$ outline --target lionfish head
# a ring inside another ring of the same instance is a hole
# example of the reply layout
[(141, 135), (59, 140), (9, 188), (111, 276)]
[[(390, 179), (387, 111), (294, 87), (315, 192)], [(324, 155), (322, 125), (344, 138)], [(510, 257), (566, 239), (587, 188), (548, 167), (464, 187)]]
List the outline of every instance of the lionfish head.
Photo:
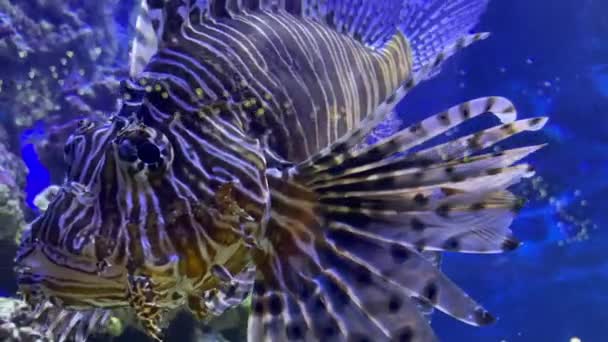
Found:
[[(153, 203), (146, 201), (146, 185), (152, 182), (163, 182), (172, 161), (172, 151), (165, 136), (151, 128), (139, 123), (130, 123), (124, 118), (116, 116), (112, 120), (100, 123), (82, 120), (65, 145), (65, 154), (67, 173), (65, 181), (45, 212), (32, 222), (29, 228), (24, 234), (15, 260), (19, 287), (25, 298), (32, 305), (49, 302), (63, 307), (76, 309), (109, 308), (129, 305), (128, 275), (144, 261), (147, 251), (157, 247), (141, 244), (133, 248), (137, 233), (154, 223), (162, 220), (152, 208)], [(135, 229), (124, 229), (133, 224)]]

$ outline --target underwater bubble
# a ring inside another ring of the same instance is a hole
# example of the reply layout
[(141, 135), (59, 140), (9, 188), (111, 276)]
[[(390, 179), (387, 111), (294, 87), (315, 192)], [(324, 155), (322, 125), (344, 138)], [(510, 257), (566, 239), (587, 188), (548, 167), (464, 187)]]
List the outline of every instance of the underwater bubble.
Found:
[(541, 217), (544, 223), (545, 236), (550, 237), (548, 242), (555, 241), (560, 246), (573, 243), (585, 241), (590, 238), (590, 231), (594, 230), (597, 225), (587, 217), (584, 210), (587, 202), (583, 197), (582, 191), (578, 189), (573, 190), (565, 189), (559, 189), (548, 182), (540, 176), (536, 176), (529, 179), (525, 179), (516, 187), (515, 191), (518, 195), (526, 197), (529, 201), (527, 207), (528, 214), (522, 213), (522, 217)]
[(102, 50), (101, 47), (96, 47), (92, 49), (91, 48), (90, 55), (91, 59), (94, 61), (98, 59), (101, 55), (102, 54)]

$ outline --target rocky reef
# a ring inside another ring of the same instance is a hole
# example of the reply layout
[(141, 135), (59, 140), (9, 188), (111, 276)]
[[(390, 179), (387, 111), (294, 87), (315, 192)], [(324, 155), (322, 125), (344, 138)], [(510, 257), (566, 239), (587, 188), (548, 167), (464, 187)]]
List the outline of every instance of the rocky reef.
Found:
[(16, 1), (0, 0), (0, 66), (0, 114), (1, 122), (4, 129), (5, 141), (16, 152), (23, 132), (33, 127), (43, 127), (36, 135), (27, 137), (35, 144), (43, 163), (50, 169), (52, 180), (59, 181), (62, 175), (61, 154), (63, 143), (77, 120), (84, 117), (104, 116), (116, 110), (119, 79), (125, 77), (128, 52), (127, 30), (116, 24), (114, 12), (119, 0), (99, 1), (70, 1), (48, 0)]
[(33, 322), (31, 312), (25, 303), (16, 299), (4, 298), (0, 298), (0, 340), (8, 342), (44, 342), (49, 341), (40, 329), (35, 328)]
[(25, 228), (26, 224), (23, 209), (23, 202), (25, 195), (23, 191), (25, 184), (25, 179), (27, 170), (22, 160), (12, 153), (8, 151), (5, 145), (0, 142), (0, 241), (5, 243), (15, 241), (18, 237), (20, 232)]

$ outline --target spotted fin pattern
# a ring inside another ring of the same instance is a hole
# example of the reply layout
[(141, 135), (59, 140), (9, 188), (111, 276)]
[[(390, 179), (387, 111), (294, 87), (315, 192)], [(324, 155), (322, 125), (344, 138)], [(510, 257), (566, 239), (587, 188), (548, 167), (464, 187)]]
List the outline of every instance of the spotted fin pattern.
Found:
[(409, 40), (413, 50), (413, 69), (418, 70), (429, 63), (444, 47), (452, 44), (462, 37), (463, 33), (467, 33), (476, 25), (488, 4), (489, 0), (404, 0), (400, 18), (400, 29)]
[[(254, 287), (253, 310), (249, 325), (250, 341), (349, 341), (353, 339), (371, 341), (435, 341), (436, 337), (420, 310), (430, 306), (470, 325), (481, 326), (492, 323), (494, 319), (488, 312), (448, 279), (426, 256), (431, 251), (446, 251), (470, 253), (497, 253), (514, 249), (520, 244), (508, 228), (523, 202), (507, 190), (509, 186), (534, 173), (527, 164), (514, 164), (543, 146), (522, 147), (498, 153), (477, 154), (499, 141), (520, 132), (539, 129), (547, 122), (545, 118), (516, 121), (515, 107), (505, 98), (487, 97), (463, 103), (411, 126), (364, 149), (354, 148), (362, 138), (356, 135), (329, 148), (331, 154), (316, 156), (284, 172), (268, 172), (272, 203), (268, 229), (269, 246), (255, 257), (258, 268), (257, 282)], [(466, 121), (488, 112), (496, 115), (504, 124), (414, 153), (407, 152)], [(392, 158), (397, 152), (405, 155)]]
[(162, 8), (156, 8), (150, 5), (150, 0), (141, 0), (139, 11), (136, 21), (135, 32), (135, 36), (132, 43), (130, 54), (129, 73), (131, 77), (137, 77), (143, 70), (154, 54), (158, 52), (159, 41), (162, 31), (162, 27), (164, 20), (162, 13)]
[[(424, 315), (427, 319), (429, 323), (432, 321), (433, 314), (435, 310), (433, 305), (421, 299), (413, 298), (413, 299), (417, 306), (419, 312)], [(438, 269), (441, 269), (442, 259), (442, 253), (434, 251), (424, 251), (420, 253)]]

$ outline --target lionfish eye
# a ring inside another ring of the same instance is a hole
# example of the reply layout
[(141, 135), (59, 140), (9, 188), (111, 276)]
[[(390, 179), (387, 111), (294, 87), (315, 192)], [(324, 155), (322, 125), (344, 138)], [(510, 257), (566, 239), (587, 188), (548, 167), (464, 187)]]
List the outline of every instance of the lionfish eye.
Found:
[(138, 146), (137, 151), (137, 155), (140, 160), (147, 164), (152, 164), (161, 162), (161, 153), (159, 148), (154, 144), (150, 142), (144, 142)]
[(162, 162), (161, 153), (160, 148), (153, 143), (148, 141), (135, 141), (131, 139), (124, 139), (119, 143), (118, 152), (119, 157), (124, 161), (132, 163), (138, 160), (138, 159), (147, 164), (153, 164)]
[(168, 138), (161, 132), (142, 124), (133, 124), (123, 128), (113, 142), (117, 159), (121, 168), (131, 175), (141, 175), (155, 177), (163, 176), (173, 163), (173, 150)]

